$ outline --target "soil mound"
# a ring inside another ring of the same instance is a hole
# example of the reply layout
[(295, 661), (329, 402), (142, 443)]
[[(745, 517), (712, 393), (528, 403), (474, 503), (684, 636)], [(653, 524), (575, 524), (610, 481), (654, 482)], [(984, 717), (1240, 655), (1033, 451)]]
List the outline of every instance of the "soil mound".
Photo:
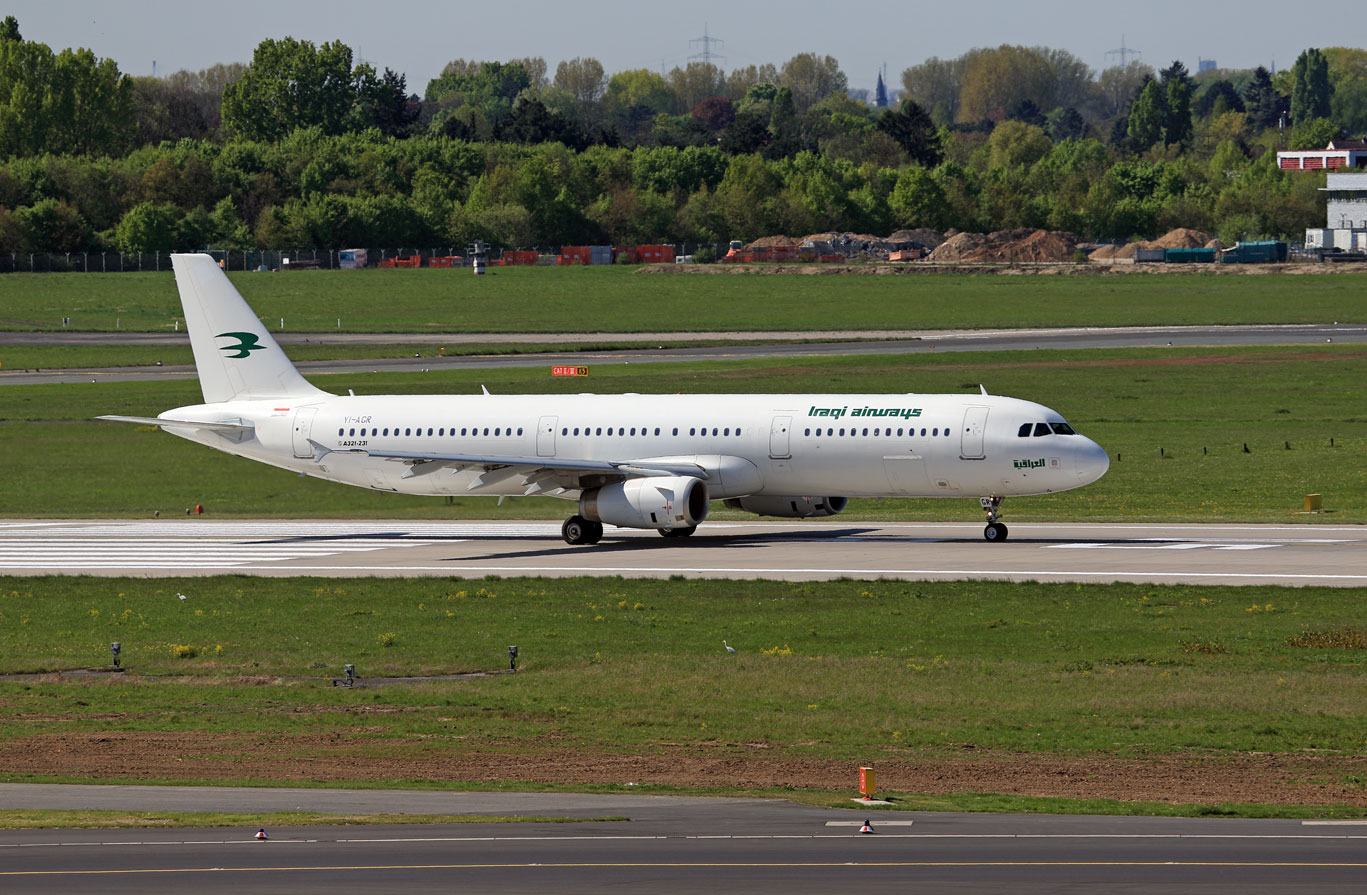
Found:
[(1023, 228), (1014, 230), (998, 231), (988, 234), (958, 233), (950, 237), (930, 254), (928, 260), (932, 262), (967, 263), (1060, 262), (1070, 261), (1079, 241), (1074, 234), (1064, 231), (1049, 231), (1038, 229)]

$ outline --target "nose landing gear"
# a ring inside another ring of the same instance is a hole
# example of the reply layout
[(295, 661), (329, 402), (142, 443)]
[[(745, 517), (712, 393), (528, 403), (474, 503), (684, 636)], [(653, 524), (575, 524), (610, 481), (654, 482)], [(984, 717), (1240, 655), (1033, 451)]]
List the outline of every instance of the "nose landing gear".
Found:
[(1008, 534), (1007, 526), (998, 521), (1000, 508), (1003, 498), (999, 496), (980, 497), (980, 504), (987, 515), (987, 524), (984, 530), (984, 538), (989, 542), (995, 542), (1006, 541)]

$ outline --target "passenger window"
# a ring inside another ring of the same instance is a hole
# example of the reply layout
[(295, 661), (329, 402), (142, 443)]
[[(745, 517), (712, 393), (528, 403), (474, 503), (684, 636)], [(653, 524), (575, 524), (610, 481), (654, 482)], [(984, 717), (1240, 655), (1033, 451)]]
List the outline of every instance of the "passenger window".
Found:
[(808, 428), (804, 430), (804, 436), (810, 436), (811, 432), (810, 428)]
[(937, 437), (939, 433), (938, 432), (938, 428), (933, 428), (932, 431), (932, 437)]
[(735, 433), (737, 437), (741, 437), (741, 429), (737, 428)]
[(672, 435), (676, 436), (680, 433), (678, 427), (674, 427), (672, 431)]
[(389, 434), (389, 429), (386, 427), (383, 431), (383, 435), (388, 436)]
[(349, 436), (347, 437), (354, 437), (355, 435), (355, 429), (353, 428), (349, 430)]
[(344, 436), (345, 432), (344, 428), (339, 428), (338, 435), (339, 437)]
[(730, 428), (726, 427), (723, 432), (723, 435), (729, 437), (730, 433)]
[(411, 435), (411, 428), (405, 428), (404, 432), (405, 436), (407, 436)]
[(842, 427), (839, 431), (839, 435), (843, 437), (845, 433), (845, 431)]
[(612, 436), (613, 434), (613, 427), (609, 427), (607, 431), (608, 436)]
[(523, 432), (523, 427), (518, 427), (517, 434), (518, 436), (522, 436)]
[(579, 427), (574, 427), (573, 431), (575, 436), (577, 436), (580, 434), (579, 429)]
[(655, 427), (654, 431), (654, 435), (658, 437), (661, 433), (661, 429), (659, 427)]
[(689, 432), (690, 436), (692, 436), (696, 434), (696, 428), (694, 427), (690, 427)]
[(715, 426), (712, 430), (712, 434), (714, 437), (717, 436), (718, 432), (718, 428)]
[(863, 436), (867, 437), (869, 433), (869, 431), (867, 427), (863, 429)]
[(463, 427), (461, 430), (461, 435), (466, 437), (467, 433), (467, 428)]
[(1034, 436), (1037, 437), (1046, 436), (1051, 434), (1048, 424), (1044, 423), (1036, 423), (1034, 429)]
[(920, 435), (921, 437), (925, 437), (927, 433), (926, 427), (922, 427), (920, 431)]

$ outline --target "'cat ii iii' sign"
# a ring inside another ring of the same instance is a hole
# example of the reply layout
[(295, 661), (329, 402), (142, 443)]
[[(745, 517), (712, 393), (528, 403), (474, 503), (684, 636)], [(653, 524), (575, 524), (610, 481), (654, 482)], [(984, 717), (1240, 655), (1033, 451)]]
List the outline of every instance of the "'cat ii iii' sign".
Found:
[(552, 376), (589, 376), (589, 370), (588, 366), (552, 366)]

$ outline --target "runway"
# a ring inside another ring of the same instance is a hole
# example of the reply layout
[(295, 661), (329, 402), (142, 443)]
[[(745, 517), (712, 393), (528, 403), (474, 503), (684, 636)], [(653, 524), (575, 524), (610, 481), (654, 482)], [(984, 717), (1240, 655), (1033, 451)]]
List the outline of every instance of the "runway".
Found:
[(194, 518), (169, 520), (97, 521), (14, 520), (0, 523), (0, 575), (70, 574), (169, 577), (227, 574), (344, 577), (381, 576), (564, 576), (683, 577), (812, 581), (842, 578), (924, 580), (1012, 580), (1367, 587), (1367, 526), (1011, 523), (1011, 539), (998, 545), (983, 542), (981, 524), (864, 523), (839, 519), (705, 523), (691, 539), (667, 540), (650, 531), (611, 529), (599, 545), (572, 547), (561, 541), (558, 522), (229, 521)]
[[(62, 892), (79, 888), (104, 892), (237, 891), (305, 892), (450, 891), (455, 887), (523, 891), (590, 892), (613, 888), (667, 892), (767, 890), (826, 892), (857, 886), (862, 890), (905, 891), (908, 884), (964, 891), (1135, 891), (1208, 892), (1236, 888), (1246, 891), (1358, 891), (1366, 866), (1367, 827), (1358, 824), (1291, 821), (845, 811), (763, 800), (560, 794), (0, 785), (0, 801), (11, 808), (75, 807), (135, 811), (205, 811), (263, 812), (298, 809), (340, 813), (400, 812), (625, 818), (607, 822), (282, 828), (269, 830), (267, 842), (253, 840), (254, 829), (0, 831), (0, 886), (7, 892)], [(867, 816), (876, 832), (860, 835), (858, 825)]]
[[(720, 333), (468, 334), (464, 336), (421, 334), (274, 334), (282, 344), (402, 344), (543, 343), (703, 341), (714, 344), (695, 347), (493, 355), (439, 355), (434, 351), (422, 357), (303, 361), (296, 365), (304, 375), (380, 372), (439, 372), (443, 370), (517, 368), (559, 365), (597, 365), (979, 351), (988, 352), (1048, 349), (1214, 347), (1367, 342), (1367, 325), (1338, 324), (1024, 329), (1020, 330), (768, 332)], [(0, 369), (0, 386), (64, 383), (160, 381), (196, 378), (190, 365), (33, 370)], [(0, 333), (0, 345), (189, 344), (186, 335), (134, 333), (42, 333)], [(760, 344), (724, 344), (728, 342), (752, 341)]]

